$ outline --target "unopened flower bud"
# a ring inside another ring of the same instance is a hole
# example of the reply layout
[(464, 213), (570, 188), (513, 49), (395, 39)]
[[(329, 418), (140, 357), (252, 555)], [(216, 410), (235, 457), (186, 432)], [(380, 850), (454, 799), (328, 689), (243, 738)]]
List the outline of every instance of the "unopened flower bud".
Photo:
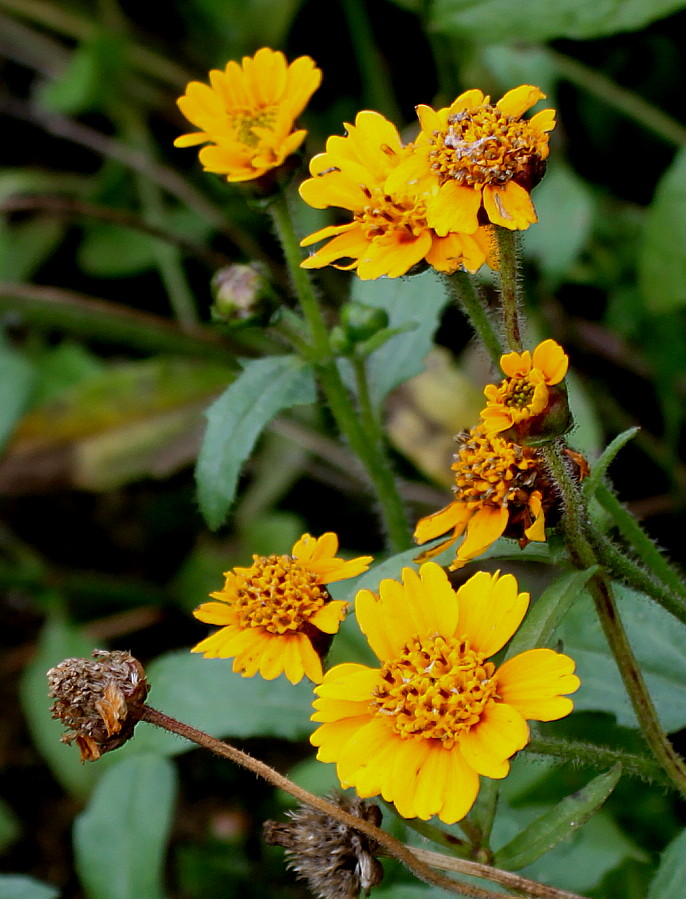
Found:
[(387, 327), (389, 323), (388, 313), (384, 309), (356, 302), (350, 302), (341, 307), (340, 314), (341, 326), (352, 342), (359, 342), (367, 340), (379, 331)]
[[(295, 871), (298, 878), (306, 881), (310, 890), (317, 899), (358, 899), (361, 891), (367, 896), (371, 888), (379, 884), (383, 876), (383, 868), (375, 856), (379, 850), (374, 841), (321, 811), (307, 806), (302, 806), (287, 813), (290, 819), (287, 823), (265, 821), (264, 834), (267, 843), (285, 847), (289, 867)], [(381, 819), (381, 812), (377, 806), (356, 797), (341, 796), (330, 797), (330, 801), (346, 812), (378, 826)]]
[(269, 314), (271, 307), (272, 291), (264, 274), (255, 266), (243, 264), (232, 264), (216, 272), (212, 280), (212, 288), (214, 299), (212, 314), (214, 319), (236, 325), (261, 324)]
[(81, 761), (96, 760), (106, 752), (119, 747), (131, 737), (136, 723), (140, 720), (149, 688), (142, 665), (129, 652), (93, 650), (92, 659), (68, 658), (47, 672), (50, 696), (55, 700), (51, 709), (52, 717), (59, 719), (71, 730), (60, 738), (66, 743), (76, 742), (81, 752)]

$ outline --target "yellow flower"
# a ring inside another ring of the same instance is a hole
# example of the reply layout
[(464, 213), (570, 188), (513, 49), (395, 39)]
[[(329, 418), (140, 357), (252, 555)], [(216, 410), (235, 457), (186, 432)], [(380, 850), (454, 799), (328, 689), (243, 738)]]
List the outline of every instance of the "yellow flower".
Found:
[(249, 678), (259, 672), (264, 679), (271, 680), (283, 673), (295, 685), (305, 676), (316, 683), (322, 680), (321, 656), (344, 618), (348, 602), (332, 600), (324, 585), (356, 576), (367, 570), (373, 557), (365, 556), (347, 561), (337, 558), (338, 537), (329, 531), (317, 539), (305, 534), (295, 544), (290, 555), (253, 556), (253, 565), (247, 568), (240, 567), (226, 573), (223, 590), (210, 594), (217, 601), (202, 604), (193, 613), (200, 621), (221, 626), (220, 630), (200, 642), (192, 651), (204, 654), (206, 658), (234, 658), (233, 670)]
[(555, 499), (536, 450), (513, 443), (499, 436), (486, 434), (483, 425), (479, 425), (457, 437), (459, 448), (451, 468), (455, 472), (454, 499), (447, 507), (419, 520), (414, 536), (419, 545), (452, 531), (448, 539), (421, 554), (417, 561), (423, 561), (436, 555), (449, 547), (467, 530), (450, 569), (454, 571), (482, 553), (503, 534), (513, 537), (524, 547), (529, 541), (545, 542), (545, 511), (553, 505)]
[(403, 568), (402, 581), (382, 580), (378, 595), (364, 589), (356, 594), (357, 620), (381, 664), (377, 669), (354, 663), (332, 667), (318, 687), (313, 720), (322, 724), (310, 737), (321, 761), (337, 763), (337, 773), (343, 787), (354, 787), (362, 798), (381, 794), (405, 818), (438, 816), (447, 824), (465, 817), (478, 793), (480, 775), (501, 780), (509, 771), (509, 758), (529, 742), (528, 720), (550, 721), (571, 713), (574, 704), (564, 694), (575, 692), (580, 684), (572, 658), (544, 648), (523, 652), (498, 667), (488, 659), (501, 649), (520, 625), (529, 604), (529, 594), (519, 592), (514, 576), (478, 572), (455, 593), (443, 569), (430, 561), (418, 571)]
[(186, 147), (209, 143), (200, 150), (199, 157), (206, 171), (224, 175), (229, 183), (255, 180), (279, 165), (302, 145), (307, 131), (294, 129), (294, 123), (321, 82), (321, 72), (309, 56), (300, 57), (289, 65), (281, 52), (262, 47), (253, 57), (244, 57), (241, 64), (229, 60), (224, 71), (212, 70), (209, 74), (211, 86), (198, 82), (189, 82), (184, 95), (177, 101), (183, 115), (201, 130), (181, 136), (175, 140), (175, 146)]
[(336, 267), (355, 270), (364, 281), (382, 276), (399, 277), (417, 264), (424, 261), (438, 270), (451, 273), (462, 267), (473, 273), (494, 255), (490, 229), (483, 228), (471, 235), (445, 232), (440, 238), (427, 223), (427, 197), (408, 184), (397, 184), (392, 192), (387, 190), (385, 183), (390, 174), (413, 150), (403, 146), (396, 127), (377, 112), (363, 111), (358, 114), (354, 125), (346, 124), (347, 136), (333, 136), (328, 139), (325, 152), (314, 157), (310, 165), (311, 177), (300, 186), (300, 193), (305, 202), (316, 208), (339, 207), (352, 212), (352, 221), (323, 228), (304, 239), (300, 245), (305, 246), (330, 238), (329, 242), (300, 264), (305, 268), (320, 268), (344, 259), (352, 261)]
[(484, 220), (512, 230), (523, 230), (538, 219), (529, 194), (542, 175), (545, 161), (549, 153), (548, 134), (555, 126), (555, 111), (547, 108), (527, 120), (520, 120), (523, 114), (545, 96), (537, 87), (523, 85), (508, 92), (494, 105), (480, 90), (470, 90), (460, 95), (450, 106), (437, 111), (426, 105), (417, 106), (417, 111), (422, 131), (416, 142), (414, 154), (394, 174), (387, 186), (392, 191), (398, 183), (411, 182), (424, 193), (434, 184), (437, 190), (427, 206), (427, 222), (441, 236), (453, 230), (472, 234)]
[(501, 367), (506, 376), (499, 386), (487, 385), (484, 391), (488, 403), (481, 413), (485, 429), (490, 434), (496, 434), (542, 414), (548, 409), (550, 402), (550, 388), (563, 380), (568, 370), (568, 358), (558, 343), (549, 339), (537, 345), (532, 355), (528, 350), (521, 353), (512, 352), (501, 357)]

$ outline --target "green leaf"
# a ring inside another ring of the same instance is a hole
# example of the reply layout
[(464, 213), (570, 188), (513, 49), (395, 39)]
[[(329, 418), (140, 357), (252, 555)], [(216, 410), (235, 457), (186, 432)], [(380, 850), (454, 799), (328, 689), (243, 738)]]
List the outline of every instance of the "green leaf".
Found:
[(535, 259), (540, 269), (548, 278), (560, 280), (580, 255), (589, 236), (593, 219), (594, 197), (587, 184), (565, 165), (559, 162), (550, 166), (534, 196), (539, 222), (527, 230), (524, 241), (525, 256)]
[(34, 379), (34, 371), (33, 367), (23, 354), (15, 350), (0, 334), (0, 383), (2, 384), (3, 400), (0, 406), (0, 450), (4, 446), (28, 403)]
[[(440, 278), (433, 270), (421, 274), (398, 279), (382, 278), (372, 281), (354, 280), (351, 296), (353, 301), (384, 309), (389, 315), (389, 329), (399, 328), (403, 331), (384, 343), (368, 360), (367, 368), (372, 403), (379, 406), (390, 391), (405, 381), (423, 370), (425, 358), (433, 345), (433, 337), (439, 325), (442, 312), (448, 301), (448, 297)], [(410, 325), (415, 326), (409, 331), (405, 330)]]
[(615, 765), (611, 770), (596, 777), (580, 790), (568, 796), (529, 825), (505, 846), (496, 852), (493, 865), (510, 870), (518, 870), (532, 863), (567, 838), (596, 812), (609, 796), (621, 777), (621, 765)]
[(658, 869), (648, 893), (647, 899), (683, 899), (686, 880), (686, 829), (671, 842), (662, 855)]
[[(261, 736), (297, 740), (306, 738), (312, 730), (309, 720), (313, 698), (312, 685), (306, 680), (295, 686), (282, 677), (269, 682), (258, 676), (246, 678), (232, 671), (231, 660), (207, 659), (187, 651), (165, 654), (146, 666), (146, 673), (152, 688), (150, 696), (151, 705), (163, 712), (219, 738)], [(139, 723), (134, 739), (116, 755), (149, 752), (172, 755), (187, 751), (194, 745), (163, 730)]]
[(665, 17), (685, 7), (684, 0), (554, 0), (527, 0), (526, 4), (518, 0), (435, 0), (431, 7), (430, 30), (467, 38), (477, 43), (486, 44), (513, 41), (532, 43), (561, 38), (588, 39), (640, 29), (652, 22)]
[(0, 270), (5, 282), (24, 282), (30, 280), (36, 271), (53, 252), (65, 233), (66, 227), (62, 221), (51, 216), (35, 215), (24, 221), (8, 222), (0, 218)]
[(530, 609), (523, 623), (514, 636), (508, 650), (508, 658), (529, 649), (548, 645), (554, 632), (572, 605), (577, 600), (590, 577), (598, 570), (598, 565), (586, 570), (566, 573), (555, 579), (543, 592)]
[(100, 772), (96, 766), (81, 764), (78, 749), (59, 741), (65, 730), (64, 725), (51, 718), (46, 673), (50, 668), (71, 657), (88, 657), (95, 644), (84, 637), (78, 629), (72, 626), (58, 613), (50, 613), (40, 636), (36, 654), (25, 670), (21, 683), (21, 696), (22, 706), (33, 741), (56, 778), (69, 793), (79, 799), (87, 795)]
[(28, 876), (0, 874), (0, 899), (58, 899), (60, 893), (59, 889)]
[(223, 522), (233, 502), (240, 470), (253, 448), (261, 432), (278, 413), (292, 406), (316, 402), (316, 387), (312, 371), (299, 357), (284, 355), (245, 362), (243, 371), (206, 412), (208, 424), (199, 456), (196, 471), (199, 505), (211, 529), (217, 529)]
[(639, 283), (649, 311), (653, 313), (664, 313), (686, 306), (686, 147), (677, 153), (671, 165), (661, 178), (657, 186), (654, 198), (645, 222), (638, 262)]
[(105, 773), (94, 792), (86, 809), (76, 820), (74, 830), (74, 847), (78, 874), (89, 899), (130, 899), (135, 896), (150, 899), (163, 899), (163, 864), (171, 823), (176, 790), (176, 771), (168, 760), (152, 755), (142, 755), (122, 760)]
[[(683, 689), (686, 678), (686, 648), (681, 627), (677, 627), (672, 616), (646, 597), (621, 585), (614, 584), (619, 612), (663, 726), (670, 733), (686, 726), (686, 706)], [(570, 609), (557, 631), (557, 636), (562, 640), (565, 652), (575, 660), (582, 687), (574, 695), (574, 706), (579, 710), (605, 711), (615, 715), (618, 724), (635, 729), (637, 722), (599, 623), (590, 597), (584, 594)]]

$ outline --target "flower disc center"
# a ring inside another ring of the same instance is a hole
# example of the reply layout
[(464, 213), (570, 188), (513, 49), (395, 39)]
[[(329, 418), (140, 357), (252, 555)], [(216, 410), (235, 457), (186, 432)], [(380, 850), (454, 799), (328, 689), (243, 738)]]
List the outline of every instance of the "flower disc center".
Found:
[(246, 146), (255, 149), (264, 138), (259, 134), (254, 129), (268, 129), (273, 131), (277, 116), (277, 107), (267, 107), (263, 109), (230, 113), (236, 140)]
[(427, 638), (414, 638), (405, 648), (401, 656), (384, 664), (381, 675), (381, 684), (376, 688), (371, 705), (376, 715), (387, 718), (396, 732), (403, 738), (417, 737), (440, 740), (446, 750), (451, 748), (460, 734), (468, 730), (479, 721), (484, 709), (496, 692), (496, 685), (493, 679), (495, 664), (484, 660), (482, 655), (472, 650), (466, 638), (447, 640), (441, 635)]
[(268, 557), (253, 556), (254, 564), (248, 569), (236, 569), (236, 593), (233, 607), (238, 614), (241, 627), (263, 627), (276, 635), (298, 630), (322, 607), (329, 597), (327, 589), (318, 584), (317, 575), (304, 568), (297, 560), (287, 556), (272, 555)]
[(485, 184), (502, 184), (529, 170), (532, 158), (539, 156), (538, 148), (540, 136), (528, 122), (503, 114), (497, 107), (485, 105), (474, 109), (462, 111), (449, 116), (447, 130), (436, 132), (431, 142), (430, 161), (443, 180), (453, 179), (469, 186), (481, 186)]
[(531, 405), (534, 397), (535, 389), (535, 385), (527, 378), (512, 378), (507, 386), (507, 394), (505, 400), (506, 405), (521, 410)]
[(372, 190), (366, 187), (365, 191), (369, 196), (369, 202), (362, 210), (355, 213), (354, 218), (361, 226), (366, 240), (384, 243), (400, 240), (413, 241), (427, 229), (425, 204), (413, 201), (405, 203), (386, 194), (381, 190)]

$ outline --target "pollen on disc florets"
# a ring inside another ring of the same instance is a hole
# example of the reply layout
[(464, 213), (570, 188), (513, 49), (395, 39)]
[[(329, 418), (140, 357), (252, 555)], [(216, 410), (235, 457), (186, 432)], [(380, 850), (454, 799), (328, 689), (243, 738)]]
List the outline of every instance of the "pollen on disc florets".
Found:
[(403, 655), (382, 665), (381, 684), (375, 689), (372, 705), (377, 715), (386, 717), (400, 737), (421, 737), (441, 741), (446, 749), (451, 749), (459, 735), (478, 723), (486, 705), (497, 691), (493, 677), (495, 665), (473, 650), (467, 638), (448, 640), (441, 636), (416, 638), (406, 646)]
[(394, 232), (405, 232), (408, 241), (413, 240), (427, 229), (426, 204), (419, 202), (405, 203), (386, 194), (380, 189), (371, 189), (363, 186), (363, 192), (369, 196), (369, 202), (361, 211), (354, 213), (354, 218), (361, 226), (367, 240), (382, 239), (387, 236), (390, 241)]
[[(458, 437), (459, 448), (451, 467), (455, 473), (455, 482), (453, 488), (456, 498), (476, 508), (484, 504), (502, 505), (527, 497), (530, 489), (542, 477), (539, 457), (535, 450), (518, 445), (498, 436), (488, 436), (478, 427)], [(525, 497), (521, 491), (526, 491)]]
[(541, 163), (541, 157), (538, 148), (541, 138), (539, 133), (526, 121), (504, 114), (495, 106), (485, 104), (477, 108), (458, 112), (448, 116), (448, 130), (435, 133), (430, 154), (431, 164), (445, 180), (452, 179), (467, 185), (501, 184), (511, 180), (530, 175), (532, 167)]
[(233, 606), (239, 617), (241, 627), (263, 627), (271, 633), (278, 634), (298, 631), (330, 598), (327, 588), (318, 583), (318, 576), (304, 567), (298, 560), (285, 555), (272, 555), (265, 557), (253, 555), (254, 565), (247, 569), (236, 569), (236, 591)]

